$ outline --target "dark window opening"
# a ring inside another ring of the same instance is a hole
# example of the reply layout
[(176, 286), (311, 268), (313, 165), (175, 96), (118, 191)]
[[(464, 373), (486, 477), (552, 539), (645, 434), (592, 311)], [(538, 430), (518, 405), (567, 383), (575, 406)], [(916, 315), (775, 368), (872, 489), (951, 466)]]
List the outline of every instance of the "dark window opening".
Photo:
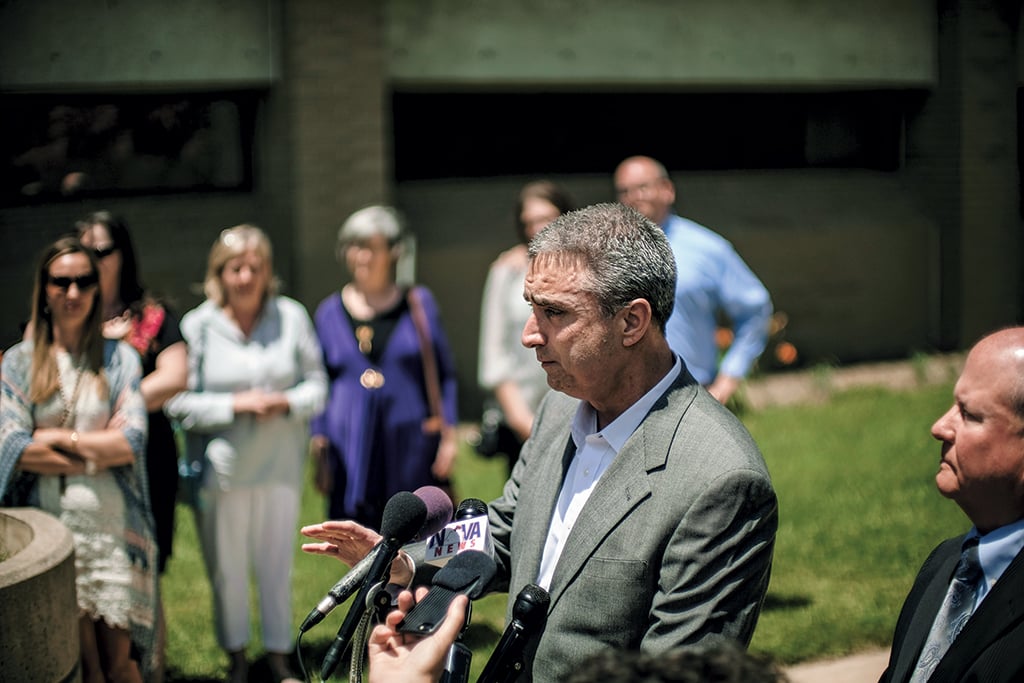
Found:
[(0, 203), (7, 205), (88, 197), (218, 190), (251, 190), (253, 130), (259, 94), (251, 92), (216, 93), (45, 95), (0, 95), (0, 179)]
[(672, 170), (717, 170), (807, 168), (865, 168), (892, 172), (901, 166), (904, 112), (916, 96), (911, 92), (861, 91), (837, 93), (596, 93), (394, 92), (393, 99), (395, 174), (398, 181), (435, 178), (577, 173), (607, 173), (624, 157), (635, 154), (653, 155)]

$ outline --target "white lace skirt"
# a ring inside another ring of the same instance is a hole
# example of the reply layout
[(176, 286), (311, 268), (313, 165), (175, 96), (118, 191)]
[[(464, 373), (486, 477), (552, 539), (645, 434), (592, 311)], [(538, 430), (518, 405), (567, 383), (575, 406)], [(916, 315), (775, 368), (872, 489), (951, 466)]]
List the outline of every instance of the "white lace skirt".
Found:
[(130, 560), (125, 549), (124, 535), (126, 531), (124, 501), (123, 494), (109, 469), (92, 476), (67, 476), (61, 492), (61, 478), (57, 476), (42, 476), (39, 487), (41, 507), (55, 516), (69, 529), (73, 537), (75, 549), (77, 599), (81, 614), (96, 620), (102, 619), (110, 627), (129, 629), (130, 615), (139, 607), (132, 604), (132, 583), (134, 578)]

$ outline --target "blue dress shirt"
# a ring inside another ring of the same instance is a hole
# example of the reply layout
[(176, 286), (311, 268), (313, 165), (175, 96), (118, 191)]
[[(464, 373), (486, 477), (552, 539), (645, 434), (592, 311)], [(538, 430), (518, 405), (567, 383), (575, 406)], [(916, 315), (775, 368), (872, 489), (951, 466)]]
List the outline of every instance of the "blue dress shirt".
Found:
[[(691, 373), (702, 384), (709, 385), (719, 372), (728, 376), (744, 378), (766, 346), (772, 307), (769, 293), (727, 240), (696, 222), (671, 214), (663, 226), (676, 259), (678, 275), (674, 310), (666, 326), (667, 339), (672, 349), (682, 357)], [(718, 311), (724, 312), (733, 324), (734, 340), (719, 364), (715, 336)]]
[(985, 580), (979, 588), (975, 605), (979, 605), (1016, 556), (1024, 546), (1024, 519), (999, 528), (981, 536), (975, 527), (964, 539), (979, 535), (979, 561), (983, 571)]

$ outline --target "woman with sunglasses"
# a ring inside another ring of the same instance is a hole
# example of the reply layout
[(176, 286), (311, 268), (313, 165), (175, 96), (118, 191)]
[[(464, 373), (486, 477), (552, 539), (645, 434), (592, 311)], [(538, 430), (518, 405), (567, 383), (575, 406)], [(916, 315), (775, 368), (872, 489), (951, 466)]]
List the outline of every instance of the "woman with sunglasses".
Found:
[[(96, 211), (76, 223), (76, 231), (83, 245), (91, 249), (98, 262), (104, 338), (127, 341), (139, 353), (142, 365), (140, 388), (148, 414), (148, 438), (146, 448), (146, 461), (149, 497), (154, 521), (158, 556), (157, 571), (162, 576), (172, 553), (175, 505), (178, 489), (178, 449), (171, 424), (162, 409), (168, 399), (187, 387), (187, 348), (180, 331), (177, 317), (165, 303), (147, 293), (141, 283), (133, 243), (126, 222), (107, 211)], [(166, 633), (162, 605), (158, 612), (157, 667), (162, 672), (165, 663)]]
[(74, 542), (82, 676), (83, 681), (143, 681), (151, 674), (156, 603), (156, 552), (146, 484), (145, 449), (147, 423), (145, 405), (139, 389), (140, 365), (138, 354), (127, 344), (102, 338), (98, 264), (92, 252), (73, 237), (58, 240), (44, 251), (37, 272), (32, 303), (30, 338), (12, 347), (2, 358), (3, 401), (0, 405), (0, 494), (7, 505), (35, 505), (57, 517), (70, 530)]

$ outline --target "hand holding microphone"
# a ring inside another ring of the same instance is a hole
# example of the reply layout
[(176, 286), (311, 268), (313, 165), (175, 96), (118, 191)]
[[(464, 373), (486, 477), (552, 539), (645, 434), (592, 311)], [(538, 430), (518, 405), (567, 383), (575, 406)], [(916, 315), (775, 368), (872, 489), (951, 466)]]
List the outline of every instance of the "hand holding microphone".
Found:
[(479, 598), (493, 579), (497, 570), (494, 560), (486, 553), (474, 550), (468, 550), (457, 555), (435, 574), (431, 588), (398, 626), (399, 632), (425, 635), (430, 634), (443, 622), (449, 606), (456, 596), (465, 595), (471, 600)]
[[(469, 600), (464, 596), (457, 596), (449, 607), (447, 616), (437, 630), (428, 637), (404, 634), (397, 630), (398, 625), (414, 606), (413, 594), (406, 590), (397, 596), (397, 609), (387, 615), (385, 622), (375, 627), (368, 641), (369, 674), (367, 683), (437, 683), (442, 675), (447, 654), (464, 627)], [(417, 589), (417, 595), (423, 597), (428, 590), (425, 586)]]
[(401, 492), (389, 499), (384, 509), (381, 533), (382, 537), (359, 590), (332, 644), (325, 655), (321, 668), (321, 678), (327, 680), (334, 671), (339, 661), (348, 649), (368, 607), (368, 603), (389, 576), (390, 566), (400, 550), (402, 545), (414, 537), (421, 529), (426, 521), (428, 513), (426, 503), (413, 493)]
[[(457, 555), (435, 574), (432, 587), (398, 625), (397, 629), (399, 633), (430, 635), (442, 628), (450, 617), (451, 605), (464, 596), (472, 600), (481, 597), (497, 571), (496, 564), (489, 554), (475, 550), (467, 550)], [(460, 641), (461, 628), (450, 642), (440, 679), (440, 683), (468, 683), (472, 651)], [(464, 627), (468, 626), (471, 612), (471, 603), (467, 603), (465, 609)]]
[[(381, 541), (357, 563), (332, 587), (321, 601), (309, 614), (300, 627), (300, 633), (304, 633), (324, 619), (333, 609), (351, 596), (364, 582), (377, 555), (381, 552), (383, 541)], [(439, 487), (423, 486), (412, 493), (425, 503), (427, 512), (425, 521), (410, 541), (420, 540), (436, 534), (443, 529), (452, 517), (452, 506), (450, 498)]]
[[(430, 602), (440, 604), (444, 590), (452, 591), (442, 606), (447, 607), (455, 595), (468, 589), (468, 584), (456, 585), (455, 573), (482, 569), (477, 577), (484, 576), (480, 590), (489, 583), (496, 570), (493, 560), (493, 546), (489, 529), (486, 503), (478, 499), (466, 499), (460, 504), (454, 521), (445, 526), (452, 513), (451, 503), (446, 493), (436, 487), (426, 486), (411, 494), (404, 492), (392, 497), (385, 507), (381, 536), (353, 522), (328, 522), (303, 528), (302, 533), (326, 542), (302, 546), (305, 551), (331, 555), (350, 562), (352, 568), (309, 614), (300, 629), (300, 634), (323, 620), (326, 615), (355, 592), (359, 592), (322, 663), (321, 676), (327, 680), (348, 648), (368, 607), (367, 602), (375, 596), (389, 574), (390, 566), (404, 543), (427, 537), (425, 562), (442, 568), (461, 552), (473, 551), (486, 557), (485, 562), (471, 557), (460, 562), (440, 579), (449, 585), (442, 585)], [(352, 544), (366, 548), (359, 555), (350, 548)], [(421, 608), (417, 620), (424, 616), (427, 608)], [(441, 620), (432, 613), (434, 627)], [(411, 535), (408, 530), (414, 526), (417, 530)], [(471, 564), (468, 570), (463, 563)]]

